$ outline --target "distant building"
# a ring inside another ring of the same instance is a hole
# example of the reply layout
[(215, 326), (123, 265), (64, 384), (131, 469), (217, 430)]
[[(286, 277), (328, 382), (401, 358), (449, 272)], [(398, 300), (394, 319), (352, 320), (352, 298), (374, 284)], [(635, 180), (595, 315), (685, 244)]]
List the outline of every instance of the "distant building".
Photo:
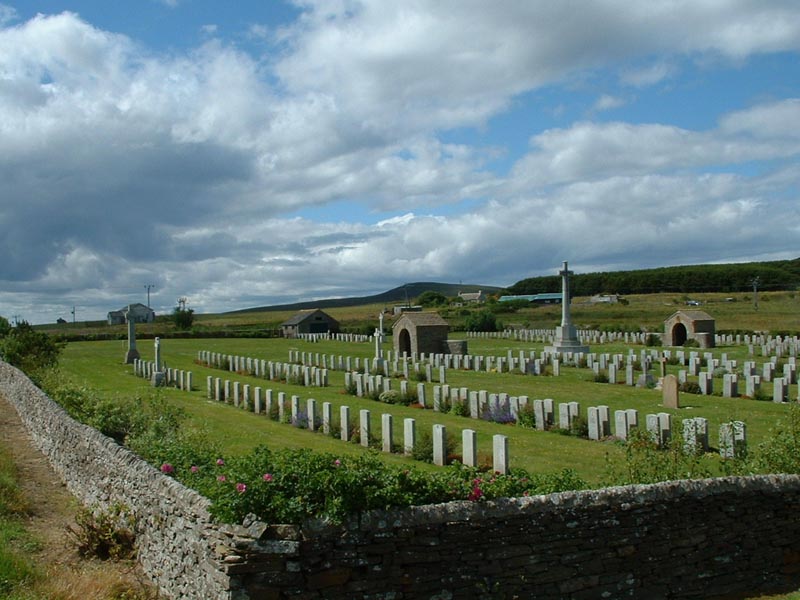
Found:
[(595, 295), (591, 297), (589, 302), (592, 304), (604, 304), (602, 303), (611, 304), (615, 304), (619, 302), (619, 294), (603, 294), (601, 295)]
[(155, 312), (150, 308), (140, 303), (134, 303), (120, 310), (112, 311), (107, 314), (107, 321), (109, 325), (126, 324), (126, 312), (130, 311), (133, 322), (138, 323), (152, 323), (155, 319)]
[(317, 309), (310, 309), (298, 312), (288, 320), (281, 324), (282, 333), (284, 338), (295, 338), (302, 334), (333, 333), (338, 333), (340, 328), (337, 320), (321, 310)]
[(407, 306), (409, 305), (394, 305), (393, 308), (393, 315), (398, 315), (407, 312), (421, 312), (423, 308), (421, 305)]
[(484, 303), (486, 300), (486, 295), (480, 290), (474, 293), (470, 292), (459, 292), (458, 296), (463, 303)]
[(447, 343), (449, 325), (437, 312), (405, 312), (392, 325), (394, 350), (397, 356), (402, 356), (404, 352), (409, 356), (422, 353), (430, 354), (449, 353)]
[(501, 296), (498, 301), (501, 302), (507, 302), (520, 300), (524, 300), (536, 304), (560, 304), (562, 301), (562, 293), (558, 292), (559, 293), (543, 293), (531, 295), (513, 295)]
[(715, 344), (715, 319), (703, 311), (695, 310), (678, 310), (665, 321), (664, 332), (662, 338), (664, 346), (683, 346), (688, 339), (695, 339), (701, 348), (713, 348)]

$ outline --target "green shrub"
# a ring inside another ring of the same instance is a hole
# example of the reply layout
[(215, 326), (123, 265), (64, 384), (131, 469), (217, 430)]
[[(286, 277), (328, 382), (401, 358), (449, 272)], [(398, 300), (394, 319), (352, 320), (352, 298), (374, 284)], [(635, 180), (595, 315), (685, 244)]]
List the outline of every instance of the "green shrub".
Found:
[(80, 510), (76, 516), (76, 525), (68, 527), (67, 531), (76, 545), (78, 551), (82, 556), (98, 558), (102, 560), (120, 560), (133, 558), (135, 554), (135, 547), (134, 520), (127, 509), (121, 505), (116, 505), (107, 511), (92, 510), (87, 508)]
[(775, 473), (800, 474), (800, 406), (790, 403), (788, 413), (785, 418), (779, 421), (766, 440), (759, 445), (756, 454), (756, 462), (760, 472)]
[(527, 428), (534, 429), (536, 428), (536, 422), (535, 413), (532, 405), (530, 402), (520, 407), (517, 414), (517, 425)]
[(288, 450), (272, 451), (260, 446), (246, 456), (228, 461), (206, 473), (190, 473), (181, 475), (213, 501), (212, 512), (220, 521), (238, 523), (249, 513), (266, 522), (279, 523), (299, 523), (308, 518), (320, 518), (339, 523), (349, 514), (359, 511), (460, 500), (478, 501), (501, 497), (545, 493), (585, 487), (585, 483), (571, 471), (566, 470), (556, 474), (531, 476), (519, 469), (503, 476), (465, 467), (457, 463), (431, 474), (386, 465), (375, 452), (352, 457), (340, 457), (327, 453), (317, 453), (307, 450)]
[(470, 412), (469, 403), (462, 401), (456, 401), (451, 404), (449, 412), (457, 416), (467, 417), (470, 416)]
[(678, 388), (680, 392), (684, 393), (700, 395), (701, 393), (701, 389), (698, 383), (693, 381), (687, 381), (680, 384)]
[(672, 480), (704, 478), (710, 476), (710, 471), (703, 465), (702, 458), (698, 453), (686, 453), (683, 444), (683, 438), (676, 434), (664, 448), (659, 447), (653, 439), (651, 433), (643, 429), (636, 428), (631, 430), (625, 448), (625, 459), (623, 463), (608, 461), (607, 466), (610, 479), (607, 485), (624, 485), (644, 483), (653, 483)]

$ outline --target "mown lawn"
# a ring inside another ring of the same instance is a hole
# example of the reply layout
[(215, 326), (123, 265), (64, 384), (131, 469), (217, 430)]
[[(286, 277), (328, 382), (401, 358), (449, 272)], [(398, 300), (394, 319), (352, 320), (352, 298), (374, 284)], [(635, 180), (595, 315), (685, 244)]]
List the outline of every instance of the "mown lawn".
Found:
[[(350, 406), (352, 422), (357, 423), (359, 409), (370, 409), (373, 434), (380, 437), (380, 414), (391, 413), (394, 418), (394, 442), (401, 446), (403, 418), (416, 418), (418, 432), (442, 423), (460, 448), (461, 431), (466, 428), (477, 430), (479, 454), (488, 462), (492, 436), (499, 433), (509, 437), (510, 464), (533, 473), (545, 473), (570, 468), (595, 486), (610, 480), (608, 465), (622, 461), (623, 447), (614, 441), (594, 442), (553, 432), (543, 432), (359, 398), (343, 394), (344, 373), (331, 370), (329, 388), (306, 388), (208, 368), (194, 363), (199, 349), (276, 361), (288, 361), (290, 350), (368, 358), (375, 352), (372, 343), (310, 342), (281, 339), (218, 339), (162, 340), (162, 353), (167, 366), (193, 371), (195, 390), (190, 393), (167, 388), (158, 392), (188, 412), (192, 426), (203, 427), (226, 454), (240, 454), (261, 443), (273, 447), (308, 447), (329, 452), (347, 454), (364, 452), (359, 445), (299, 429), (205, 398), (206, 375), (220, 377), (300, 396), (303, 408), (307, 398), (331, 402), (336, 423), (341, 405)], [(741, 398), (733, 399), (682, 394), (682, 409), (666, 411), (661, 405), (661, 391), (594, 383), (591, 370), (566, 367), (560, 377), (536, 377), (507, 373), (482, 373), (448, 370), (448, 383), (458, 387), (539, 398), (552, 398), (557, 402), (579, 401), (583, 415), (589, 406), (608, 405), (610, 410), (636, 408), (643, 424), (646, 413), (672, 412), (677, 433), (682, 418), (699, 415), (709, 420), (710, 444), (716, 447), (719, 424), (734, 419), (746, 422), (750, 448), (755, 448), (788, 410), (787, 406)], [(154, 392), (147, 382), (133, 375), (132, 366), (122, 364), (127, 341), (106, 342), (78, 342), (67, 344), (61, 362), (62, 371), (72, 378), (108, 395), (148, 395)], [(510, 349), (516, 357), (520, 351), (542, 350), (538, 345), (503, 339), (469, 339), (469, 353), (504, 357)], [(716, 348), (715, 357), (723, 353), (742, 362), (748, 358), (746, 346)], [(139, 340), (139, 350), (145, 360), (153, 359), (153, 342)], [(618, 345), (592, 346), (592, 352), (628, 352), (629, 348)], [(389, 461), (433, 468), (395, 454), (385, 456)], [(709, 455), (708, 467), (716, 473), (719, 460)], [(790, 398), (797, 399), (797, 385), (790, 386)], [(715, 391), (721, 390), (721, 380), (715, 380)], [(670, 366), (668, 371), (677, 373), (678, 366)], [(771, 394), (771, 384), (764, 385), (765, 391)], [(637, 354), (643, 347), (631, 346)], [(740, 381), (740, 394), (745, 390)]]

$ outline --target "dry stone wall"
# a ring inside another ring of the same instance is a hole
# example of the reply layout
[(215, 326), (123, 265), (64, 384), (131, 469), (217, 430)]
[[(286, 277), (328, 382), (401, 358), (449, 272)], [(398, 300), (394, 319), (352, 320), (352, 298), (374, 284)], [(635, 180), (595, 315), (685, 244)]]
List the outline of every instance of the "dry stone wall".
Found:
[(364, 513), (339, 526), (311, 522), (299, 527), (248, 522), (240, 526), (214, 526), (207, 513), (208, 501), (152, 468), (102, 434), (75, 422), (17, 370), (0, 362), (0, 391), (17, 409), (36, 442), (75, 495), (85, 504), (107, 506), (117, 503), (128, 506), (136, 518), (140, 561), (167, 598), (207, 598), (237, 600), (247, 598), (397, 598), (744, 598), (762, 592), (798, 589), (800, 582), (800, 476), (761, 476), (622, 487), (480, 503), (463, 502)]

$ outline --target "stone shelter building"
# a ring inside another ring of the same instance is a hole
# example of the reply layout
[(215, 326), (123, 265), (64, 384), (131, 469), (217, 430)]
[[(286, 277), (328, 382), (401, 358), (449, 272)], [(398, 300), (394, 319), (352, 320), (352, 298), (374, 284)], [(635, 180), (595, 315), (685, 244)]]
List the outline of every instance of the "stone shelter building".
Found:
[(486, 301), (486, 295), (480, 289), (476, 292), (459, 292), (458, 296), (461, 302), (466, 303), (474, 303), (481, 304)]
[(107, 323), (110, 325), (126, 324), (126, 312), (129, 311), (134, 323), (152, 323), (155, 319), (155, 312), (149, 307), (140, 303), (134, 303), (122, 309), (107, 313)]
[(302, 334), (313, 334), (338, 333), (340, 329), (339, 322), (328, 314), (318, 309), (310, 309), (300, 311), (280, 325), (282, 332), (284, 338), (295, 338)]
[(399, 357), (405, 352), (409, 355), (423, 353), (443, 353), (448, 352), (447, 338), (449, 330), (449, 324), (436, 312), (405, 312), (395, 321), (392, 327), (393, 333), (393, 348)]
[(715, 319), (705, 312), (697, 310), (679, 310), (669, 317), (665, 322), (662, 341), (664, 346), (683, 346), (687, 340), (692, 339), (696, 340), (700, 348), (713, 348), (715, 344)]

